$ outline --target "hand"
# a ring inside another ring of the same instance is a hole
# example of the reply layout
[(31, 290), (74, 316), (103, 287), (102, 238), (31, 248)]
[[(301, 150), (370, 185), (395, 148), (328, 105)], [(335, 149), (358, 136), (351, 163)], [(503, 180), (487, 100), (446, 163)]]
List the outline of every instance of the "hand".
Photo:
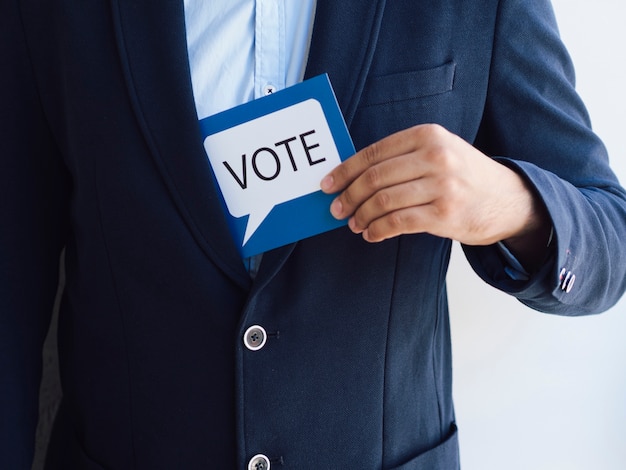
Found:
[(377, 242), (403, 234), (425, 232), (471, 245), (487, 245), (503, 240), (512, 239), (524, 249), (524, 242), (531, 241), (534, 249), (534, 236), (549, 232), (549, 218), (545, 209), (518, 174), (488, 157), (460, 138), (437, 125), (427, 124), (407, 129), (387, 137), (363, 149), (337, 167), (322, 180), (321, 187), (325, 193), (341, 192), (331, 205), (331, 214), (340, 220), (349, 217), (348, 225), (353, 232), (360, 233), (368, 242)]

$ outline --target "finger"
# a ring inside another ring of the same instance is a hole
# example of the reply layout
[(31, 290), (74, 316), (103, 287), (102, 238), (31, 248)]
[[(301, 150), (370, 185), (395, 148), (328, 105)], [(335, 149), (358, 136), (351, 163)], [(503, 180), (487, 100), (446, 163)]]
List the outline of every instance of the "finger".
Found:
[(437, 188), (432, 184), (428, 178), (422, 178), (418, 179), (413, 179), (406, 182), (385, 188), (378, 191), (361, 204), (349, 221), (349, 226), (352, 231), (356, 233), (360, 233), (368, 227), (373, 221), (382, 217), (390, 213), (398, 210), (426, 204), (433, 202), (438, 195)]
[(360, 151), (337, 166), (327, 175), (322, 180), (320, 184), (322, 191), (331, 194), (344, 190), (350, 184), (369, 167), (383, 160), (379, 149), (382, 142), (376, 142)]
[(366, 147), (339, 165), (334, 169), (322, 180), (321, 185), (322, 190), (327, 193), (335, 193), (343, 190), (367, 169), (383, 161), (408, 153), (419, 148), (423, 139), (425, 138), (431, 125), (420, 125), (391, 135)]
[(362, 233), (362, 237), (369, 242), (378, 242), (404, 234), (411, 234), (428, 232), (434, 234), (432, 221), (436, 219), (436, 209), (429, 204), (418, 206), (414, 206), (397, 210), (373, 221)]
[[(339, 195), (331, 205), (331, 212), (336, 218), (341, 219), (352, 215), (361, 205), (383, 189), (422, 178), (427, 168), (415, 154), (407, 154), (384, 161), (368, 168)], [(385, 197), (383, 192), (381, 197)]]

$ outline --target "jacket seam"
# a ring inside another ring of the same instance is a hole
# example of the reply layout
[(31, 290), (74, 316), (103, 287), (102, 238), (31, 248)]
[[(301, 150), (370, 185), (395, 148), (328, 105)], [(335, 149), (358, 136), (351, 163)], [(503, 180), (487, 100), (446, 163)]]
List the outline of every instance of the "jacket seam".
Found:
[[(449, 316), (448, 308), (442, 307), (447, 304), (447, 295), (446, 280), (447, 268), (449, 264), (451, 246), (442, 253), (448, 258), (445, 262), (439, 263), (440, 268), (438, 273), (437, 290), (439, 294), (437, 301), (437, 313), (432, 335), (431, 360), (431, 364), (437, 402), (440, 434), (440, 439), (444, 439), (449, 433), (449, 429), (444, 428), (443, 409), (442, 396), (445, 395), (442, 387), (444, 384), (440, 382), (441, 377), (445, 376), (445, 372), (442, 370), (441, 365), (437, 366), (437, 359), (438, 355), (436, 353), (438, 344), (437, 339), (442, 327), (442, 320), (446, 322), (445, 316)], [(432, 266), (436, 267), (435, 259), (433, 256)]]
[(385, 433), (386, 427), (385, 422), (386, 412), (385, 414), (386, 402), (387, 378), (388, 370), (388, 366), (387, 362), (390, 345), (390, 324), (394, 309), (393, 307), (395, 299), (396, 280), (398, 276), (399, 264), (397, 261), (400, 257), (401, 246), (403, 241), (403, 237), (399, 237), (396, 250), (396, 261), (393, 275), (391, 295), (390, 296), (387, 320), (386, 337), (382, 387), (382, 398), (381, 402), (382, 410), (382, 420), (381, 424), (382, 428), (381, 437), (381, 468), (385, 463), (385, 450), (386, 446), (385, 437)]
[(98, 223), (103, 242), (104, 249), (114, 295), (120, 317), (122, 328), (122, 335), (124, 343), (124, 350), (126, 361), (126, 370), (128, 378), (129, 419), (130, 427), (130, 432), (133, 466), (137, 469), (137, 460), (134, 434), (133, 413), (134, 406), (133, 405), (132, 377), (130, 363), (130, 355), (128, 349), (128, 345), (127, 330), (124, 313), (119, 296), (119, 291), (114, 273), (109, 249), (102, 219), (99, 188), (97, 174), (98, 159), (94, 160), (94, 184), (96, 200), (96, 206)]

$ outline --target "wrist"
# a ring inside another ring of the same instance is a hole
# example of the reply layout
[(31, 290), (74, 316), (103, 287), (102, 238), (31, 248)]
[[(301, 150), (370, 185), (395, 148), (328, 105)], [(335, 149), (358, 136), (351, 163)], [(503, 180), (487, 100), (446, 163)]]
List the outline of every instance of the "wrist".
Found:
[(514, 256), (515, 256), (528, 272), (534, 272), (538, 270), (545, 261), (549, 254), (553, 243), (554, 235), (554, 229), (548, 213), (542, 203), (541, 208), (533, 212), (532, 220), (526, 228), (519, 234), (501, 241)]

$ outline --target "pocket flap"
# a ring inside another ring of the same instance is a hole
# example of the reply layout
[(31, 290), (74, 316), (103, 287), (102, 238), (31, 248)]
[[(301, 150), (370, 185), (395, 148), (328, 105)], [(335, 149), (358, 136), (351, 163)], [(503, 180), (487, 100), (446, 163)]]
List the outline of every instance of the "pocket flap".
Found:
[(435, 95), (451, 91), (453, 87), (456, 66), (456, 62), (448, 62), (440, 66), (431, 69), (400, 73), (369, 78), (361, 98), (362, 105), (366, 106), (400, 101)]
[(452, 425), (450, 436), (444, 441), (432, 449), (423, 453), (409, 461), (399, 466), (391, 470), (457, 470), (460, 468), (458, 439), (458, 433), (456, 425)]

